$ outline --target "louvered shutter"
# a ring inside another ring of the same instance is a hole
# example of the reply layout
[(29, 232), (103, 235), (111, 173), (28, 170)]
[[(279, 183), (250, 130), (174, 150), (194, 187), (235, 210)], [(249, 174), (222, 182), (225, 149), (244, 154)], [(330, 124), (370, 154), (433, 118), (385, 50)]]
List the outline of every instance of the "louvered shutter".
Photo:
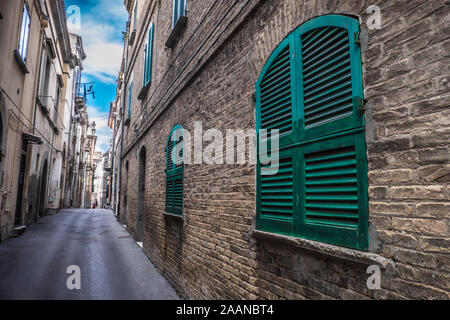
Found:
[(302, 236), (313, 240), (365, 250), (367, 246), (367, 162), (365, 152), (363, 113), (359, 110), (357, 102), (362, 100), (363, 94), (362, 89), (360, 47), (355, 41), (359, 36), (359, 26), (357, 20), (348, 17), (332, 15), (318, 18), (306, 23), (298, 29), (296, 37), (299, 51), (299, 71), (298, 76), (301, 86), (299, 102), (300, 126), (300, 139), (303, 145), (299, 150), (301, 170), (300, 188), (300, 218), (301, 224), (298, 229)]
[(298, 47), (299, 71), (297, 75), (301, 90), (299, 95), (300, 135), (301, 139), (305, 140), (363, 126), (364, 122), (363, 114), (358, 107), (358, 103), (363, 97), (361, 73), (361, 59), (360, 46), (354, 41), (360, 37), (358, 21), (350, 17), (331, 15), (317, 18), (302, 25), (296, 32), (296, 43)]
[(144, 57), (145, 55), (144, 72), (144, 87), (148, 85), (151, 81), (152, 65), (153, 41), (154, 28), (153, 23), (151, 23), (148, 34), (147, 45), (145, 46)]
[[(281, 233), (291, 235), (294, 233), (294, 212), (298, 211), (296, 197), (298, 192), (297, 188), (298, 174), (296, 163), (297, 162), (292, 149), (281, 151), (278, 169), (273, 169), (268, 165), (258, 164), (257, 188), (257, 209), (258, 215), (257, 224), (257, 228), (264, 231)], [(267, 168), (270, 174), (262, 175), (261, 168)]]
[[(183, 179), (184, 171), (183, 162), (174, 163), (175, 158), (174, 156), (174, 152), (178, 153), (178, 159), (183, 159), (183, 138), (181, 126), (176, 126), (172, 131), (169, 136), (166, 149), (166, 212), (174, 214), (181, 215), (183, 208)], [(179, 130), (177, 134), (176, 141), (172, 141), (172, 135), (176, 130)]]
[(132, 100), (132, 94), (133, 86), (133, 82), (131, 82), (129, 86), (128, 101), (128, 117), (126, 118), (130, 118), (131, 116)]
[(310, 239), (337, 245), (366, 250), (368, 245), (367, 240), (368, 219), (367, 210), (368, 199), (367, 190), (367, 162), (365, 152), (365, 142), (363, 134), (350, 134), (336, 138), (321, 140), (304, 146), (299, 153), (301, 169), (300, 187), (301, 217), (302, 223), (300, 231), (303, 236)]
[(173, 3), (173, 21), (172, 28), (174, 28), (176, 24), (176, 23), (180, 17), (185, 15), (186, 9), (186, 0), (174, 0)]
[(270, 130), (278, 129), (280, 136), (280, 146), (289, 145), (295, 141), (295, 120), (296, 90), (296, 86), (294, 74), (295, 65), (294, 64), (294, 38), (292, 34), (280, 44), (269, 58), (256, 85), (256, 114), (257, 130), (264, 129), (270, 133)]
[(368, 219), (367, 166), (363, 113), (359, 109), (359, 103), (363, 98), (360, 50), (358, 43), (359, 33), (358, 21), (347, 16), (329, 15), (311, 20), (299, 27), (281, 43), (268, 60), (256, 85), (256, 116), (257, 130), (276, 128), (281, 130), (279, 171), (274, 175), (265, 176), (261, 174), (263, 165), (259, 163), (257, 167), (257, 226), (259, 230), (289, 234), (317, 241), (364, 250), (368, 248)]
[[(270, 130), (279, 129), (279, 143), (281, 147), (290, 146), (296, 139), (295, 115), (296, 96), (294, 71), (295, 67), (294, 36), (290, 35), (277, 47), (269, 58), (256, 85), (256, 121), (258, 136), (260, 136), (259, 129), (265, 129), (269, 135), (268, 149), (271, 141)], [(257, 210), (258, 214), (257, 225), (258, 229), (278, 233), (290, 234), (294, 233), (295, 190), (296, 173), (294, 167), (294, 158), (291, 149), (280, 153), (280, 168), (276, 174), (270, 173), (262, 175), (261, 170), (270, 167), (259, 163), (257, 167)], [(258, 144), (258, 154), (260, 152)]]

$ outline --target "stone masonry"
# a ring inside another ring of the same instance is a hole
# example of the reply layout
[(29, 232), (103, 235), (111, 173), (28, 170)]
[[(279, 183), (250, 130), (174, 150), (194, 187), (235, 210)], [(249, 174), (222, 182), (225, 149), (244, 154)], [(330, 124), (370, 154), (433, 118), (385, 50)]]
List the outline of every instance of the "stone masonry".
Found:
[[(144, 101), (136, 99), (142, 87), (134, 85), (131, 120), (125, 129), (122, 170), (125, 174), (125, 161), (129, 163), (128, 181), (122, 174), (122, 189), (127, 188), (126, 224), (133, 234), (136, 229), (139, 152), (144, 145), (147, 151), (144, 208), (144, 251), (184, 298), (195, 299), (450, 299), (450, 156), (449, 152), (450, 130), (450, 2), (443, 0), (378, 1), (228, 0), (187, 1), (187, 26), (171, 50), (164, 46), (172, 27), (172, 1), (139, 1), (136, 39), (130, 47), (125, 82), (133, 75), (134, 83), (142, 83), (144, 58), (143, 49), (146, 30), (151, 20), (155, 26), (152, 83)], [(330, 13), (351, 15), (360, 19), (364, 93), (366, 101), (366, 138), (369, 166), (369, 190), (370, 252), (361, 255), (353, 250), (331, 246), (325, 250), (317, 243), (255, 233), (256, 201), (256, 169), (250, 165), (186, 165), (184, 173), (184, 207), (182, 220), (165, 215), (165, 145), (171, 129), (178, 123), (192, 133), (195, 121), (202, 121), (204, 129), (215, 128), (222, 130), (255, 128), (255, 84), (263, 67), (274, 48), (296, 27), (315, 17)], [(371, 291), (367, 286), (367, 267), (372, 264), (381, 266), (381, 289)], [(369, 30), (366, 23), (370, 15), (366, 10), (371, 4), (381, 8), (381, 29)]]

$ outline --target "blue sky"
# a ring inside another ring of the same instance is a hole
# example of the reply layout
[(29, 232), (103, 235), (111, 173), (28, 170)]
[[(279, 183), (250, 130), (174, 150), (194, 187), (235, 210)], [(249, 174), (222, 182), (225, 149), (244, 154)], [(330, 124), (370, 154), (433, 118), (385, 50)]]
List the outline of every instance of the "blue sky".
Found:
[(90, 122), (95, 121), (97, 126), (97, 133), (98, 137), (97, 146), (97, 150), (105, 152), (109, 147), (110, 140), (112, 136), (111, 130), (107, 127), (107, 118), (109, 111), (110, 102), (115, 99), (116, 85), (116, 81), (120, 67), (123, 47), (122, 36), (122, 31), (125, 31), (125, 27), (127, 19), (127, 14), (123, 0), (65, 0), (66, 8), (70, 11), (70, 6), (74, 5), (80, 7), (80, 28), (72, 23), (73, 12), (68, 12), (69, 22), (68, 24), (69, 32), (79, 34), (83, 39), (83, 44), (87, 57), (83, 64), (84, 65), (83, 76), (83, 82), (88, 82), (95, 81), (94, 89), (96, 93), (96, 98), (89, 97), (87, 104), (89, 118)]

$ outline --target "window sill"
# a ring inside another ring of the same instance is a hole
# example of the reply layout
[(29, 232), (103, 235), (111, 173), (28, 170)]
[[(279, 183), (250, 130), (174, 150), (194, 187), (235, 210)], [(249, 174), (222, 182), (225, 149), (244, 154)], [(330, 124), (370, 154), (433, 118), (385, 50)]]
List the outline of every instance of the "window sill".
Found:
[(130, 35), (129, 41), (128, 42), (129, 46), (131, 46), (135, 43), (134, 42), (136, 35), (136, 30), (133, 30)]
[(37, 103), (40, 108), (40, 109), (46, 116), (49, 115), (50, 111), (49, 110), (41, 101), (39, 97), (37, 97), (36, 100)]
[(25, 63), (19, 53), (18, 50), (14, 50), (14, 56), (17, 63), (19, 67), (24, 74), (28, 74), (29, 72)]
[(151, 82), (150, 82), (145, 86), (143, 87), (139, 93), (137, 98), (139, 99), (137, 100), (144, 100), (147, 95), (148, 91), (150, 87)]
[(165, 212), (164, 211), (164, 215), (165, 219), (172, 219), (179, 222), (184, 222), (184, 216), (182, 215), (178, 215)]
[(252, 237), (259, 239), (266, 240), (276, 241), (299, 248), (330, 256), (333, 257), (342, 259), (367, 265), (377, 265), (384, 269), (391, 269), (395, 268), (395, 262), (390, 259), (384, 257), (377, 254), (365, 252), (353, 249), (341, 247), (324, 243), (290, 236), (266, 232), (257, 230), (252, 230)]
[(165, 44), (166, 47), (172, 49), (174, 48), (176, 41), (180, 34), (182, 33), (186, 26), (187, 22), (187, 16), (180, 16), (177, 21), (169, 36), (169, 37)]

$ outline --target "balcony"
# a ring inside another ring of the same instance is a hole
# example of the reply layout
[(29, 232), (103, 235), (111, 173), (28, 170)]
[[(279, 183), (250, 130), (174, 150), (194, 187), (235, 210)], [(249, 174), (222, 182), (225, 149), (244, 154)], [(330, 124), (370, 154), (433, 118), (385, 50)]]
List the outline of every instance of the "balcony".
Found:
[(86, 104), (87, 100), (87, 96), (90, 95), (95, 99), (95, 93), (93, 90), (93, 83), (77, 83), (76, 85), (75, 100), (75, 104), (77, 108), (77, 110), (84, 108)]
[(86, 103), (86, 96), (87, 94), (86, 89), (86, 85), (84, 84), (79, 83), (76, 85), (75, 100), (75, 104), (77, 109), (80, 109), (84, 107)]

